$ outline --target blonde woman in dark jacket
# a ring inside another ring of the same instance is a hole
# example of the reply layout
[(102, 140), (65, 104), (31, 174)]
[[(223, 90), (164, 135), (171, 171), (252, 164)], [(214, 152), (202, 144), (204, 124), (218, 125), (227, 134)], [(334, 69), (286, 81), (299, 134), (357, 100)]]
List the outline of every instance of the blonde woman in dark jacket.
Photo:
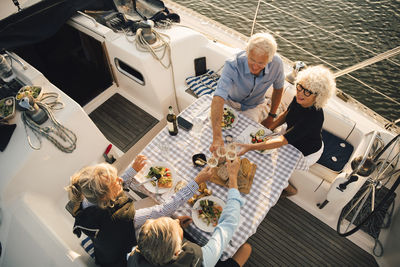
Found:
[(86, 167), (74, 174), (71, 178), (71, 182), (67, 189), (72, 209), (72, 214), (75, 218), (73, 231), (79, 238), (82, 232), (89, 236), (93, 242), (95, 258), (96, 263), (102, 266), (126, 266), (127, 262), (127, 255), (137, 243), (135, 233), (147, 219), (169, 216), (179, 207), (187, 201), (198, 189), (199, 184), (208, 180), (211, 175), (209, 168), (204, 168), (202, 172), (183, 189), (178, 192), (163, 204), (144, 209), (140, 209), (136, 211), (132, 200), (128, 198), (123, 190), (122, 184), (125, 180), (127, 182), (134, 177), (137, 172), (141, 170), (146, 163), (146, 157), (139, 155), (135, 160), (131, 167), (120, 177), (118, 177), (116, 168), (111, 165), (105, 163), (92, 166)]

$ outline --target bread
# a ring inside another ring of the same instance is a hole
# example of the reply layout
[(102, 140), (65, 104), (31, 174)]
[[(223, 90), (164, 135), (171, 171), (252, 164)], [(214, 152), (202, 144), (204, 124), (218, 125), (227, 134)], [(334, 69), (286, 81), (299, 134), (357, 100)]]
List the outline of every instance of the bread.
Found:
[(247, 158), (243, 158), (242, 160), (241, 158), (241, 164), (239, 172), (239, 177), (241, 176), (248, 177), (248, 174), (249, 176), (251, 169), (252, 171), (252, 166), (250, 162)]

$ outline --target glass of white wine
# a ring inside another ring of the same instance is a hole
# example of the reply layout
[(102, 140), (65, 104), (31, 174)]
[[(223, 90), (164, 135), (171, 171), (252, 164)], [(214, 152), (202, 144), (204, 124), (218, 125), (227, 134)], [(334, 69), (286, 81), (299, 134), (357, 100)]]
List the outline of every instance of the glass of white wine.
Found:
[(234, 159), (238, 156), (237, 155), (236, 147), (233, 149), (227, 150), (226, 157), (229, 160), (236, 160)]
[(224, 146), (219, 146), (221, 147), (218, 147), (217, 151), (217, 155), (221, 158), (225, 157), (226, 155), (227, 150), (226, 149)]
[(216, 167), (217, 167), (218, 163), (218, 158), (214, 156), (212, 156), (208, 158), (207, 163), (211, 168)]

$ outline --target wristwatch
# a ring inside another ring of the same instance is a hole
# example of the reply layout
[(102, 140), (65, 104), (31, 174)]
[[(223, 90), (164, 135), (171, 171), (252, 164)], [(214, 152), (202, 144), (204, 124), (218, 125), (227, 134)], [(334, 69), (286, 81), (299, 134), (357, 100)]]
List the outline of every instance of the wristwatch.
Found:
[(278, 115), (270, 112), (269, 111), (268, 116), (271, 116), (272, 118), (276, 118), (277, 116)]

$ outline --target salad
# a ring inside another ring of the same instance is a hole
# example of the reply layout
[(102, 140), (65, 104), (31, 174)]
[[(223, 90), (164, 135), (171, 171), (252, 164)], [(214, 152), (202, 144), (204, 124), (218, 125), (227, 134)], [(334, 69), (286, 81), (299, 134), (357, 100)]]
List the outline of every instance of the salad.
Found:
[(207, 226), (211, 224), (215, 227), (218, 223), (218, 221), (221, 215), (222, 211), (223, 208), (219, 205), (214, 202), (214, 201), (205, 199), (207, 200), (200, 200), (200, 205), (201, 209), (199, 210), (198, 211), (198, 217), (204, 221), (207, 225)]
[(41, 92), (41, 87), (37, 86), (25, 86), (21, 88), (16, 96), (16, 99), (19, 100), (26, 96), (31, 95), (32, 95), (33, 98), (38, 98)]
[(5, 98), (0, 100), (0, 120), (11, 118), (15, 110), (14, 109), (14, 101), (10, 96), (9, 98)]
[[(170, 169), (165, 167), (160, 166), (156, 166), (154, 167), (150, 167), (148, 174), (145, 176), (150, 179), (150, 178), (154, 177), (158, 178), (158, 186), (161, 188), (171, 188), (173, 183)], [(154, 181), (152, 181), (153, 186), (156, 186), (156, 182)]]
[[(251, 141), (252, 144), (259, 143), (263, 142), (269, 139), (269, 137), (267, 136), (265, 136), (265, 130), (261, 129), (258, 130), (258, 131), (254, 133), (250, 133)], [(266, 150), (259, 150), (261, 153), (265, 151)]]
[(231, 128), (236, 118), (235, 115), (231, 109), (224, 107), (223, 110), (223, 115), (221, 125), (221, 127), (226, 129), (227, 128)]

